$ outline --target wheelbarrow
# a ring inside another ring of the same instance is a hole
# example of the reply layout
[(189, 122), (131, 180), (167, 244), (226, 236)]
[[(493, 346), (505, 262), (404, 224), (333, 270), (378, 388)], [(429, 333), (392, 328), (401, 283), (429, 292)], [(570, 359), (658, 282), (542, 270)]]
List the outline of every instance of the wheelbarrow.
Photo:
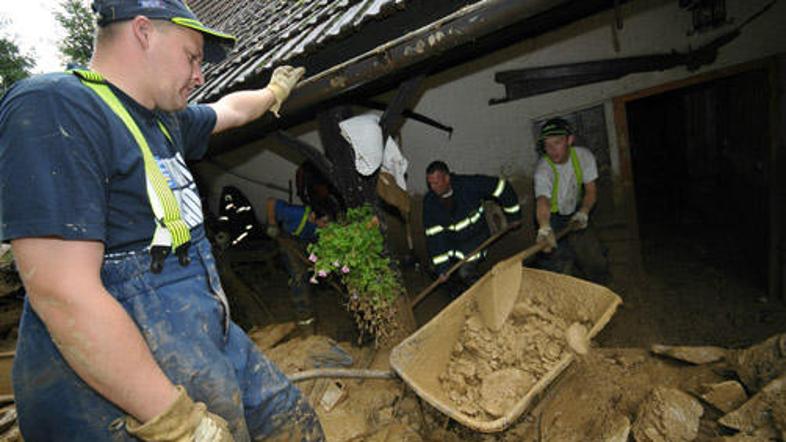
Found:
[(574, 353), (567, 351), (524, 393), (498, 418), (486, 419), (469, 415), (461, 410), (442, 388), (439, 377), (445, 370), (468, 317), (468, 311), (475, 311), (490, 330), (499, 329), (513, 306), (519, 302), (530, 300), (549, 306), (552, 314), (561, 318), (568, 324), (578, 322), (587, 324), (587, 338), (592, 338), (603, 329), (621, 303), (620, 297), (605, 287), (565, 275), (522, 267), (521, 262), (528, 249), (510, 258), (498, 263), (471, 287), (427, 323), (391, 350), (389, 361), (392, 370), (326, 369), (309, 370), (289, 376), (293, 382), (322, 377), (395, 379), (399, 378), (422, 399), (441, 412), (470, 429), (486, 433), (502, 431), (529, 409), (546, 389), (574, 360)]

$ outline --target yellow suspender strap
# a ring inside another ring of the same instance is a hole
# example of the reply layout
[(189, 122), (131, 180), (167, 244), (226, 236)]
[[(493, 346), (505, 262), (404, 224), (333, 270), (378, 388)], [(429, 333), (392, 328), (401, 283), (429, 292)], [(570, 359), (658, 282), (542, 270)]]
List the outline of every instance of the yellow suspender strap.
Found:
[[(148, 198), (158, 222), (162, 223), (172, 237), (172, 250), (190, 241), (190, 231), (186, 223), (182, 220), (178, 203), (163, 174), (159, 168), (147, 142), (139, 127), (120, 101), (103, 80), (99, 74), (87, 71), (79, 71), (78, 73), (83, 84), (95, 92), (123, 122), (136, 141), (143, 157), (146, 179), (152, 187), (154, 194), (152, 196), (148, 185)], [(171, 141), (171, 136), (159, 120), (159, 126), (166, 137)]]
[[(553, 161), (547, 156), (544, 157), (550, 166), (553, 172), (554, 178), (550, 203), (551, 209), (551, 213), (555, 213), (559, 212), (558, 201), (559, 179), (559, 174)], [(570, 146), (569, 151), (570, 158), (576, 179), (580, 195), (583, 191), (583, 172), (577, 155), (574, 148)]]
[(301, 234), (304, 229), (305, 226), (309, 216), (311, 212), (311, 208), (308, 206), (306, 206), (303, 215), (297, 228), (292, 234), (297, 237)]

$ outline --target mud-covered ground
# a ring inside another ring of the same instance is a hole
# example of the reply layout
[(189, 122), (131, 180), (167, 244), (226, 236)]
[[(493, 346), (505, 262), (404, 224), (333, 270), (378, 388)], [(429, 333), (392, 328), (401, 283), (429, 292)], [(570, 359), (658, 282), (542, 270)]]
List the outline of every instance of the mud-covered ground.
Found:
[[(695, 231), (680, 235), (652, 236), (641, 245), (644, 255), (642, 272), (635, 272), (627, 259), (625, 242), (616, 231), (601, 231), (602, 240), (610, 247), (613, 276), (610, 286), (625, 302), (595, 340), (589, 354), (577, 358), (545, 392), (535, 406), (501, 433), (484, 434), (468, 430), (422, 401), (399, 380), (316, 380), (298, 384), (317, 410), (330, 441), (536, 441), (615, 440), (622, 428), (631, 428), (645, 400), (653, 395), (656, 387), (676, 389), (695, 399), (707, 385), (736, 378), (720, 363), (696, 366), (652, 355), (647, 349), (653, 344), (690, 345), (713, 345), (732, 348), (744, 347), (786, 331), (786, 310), (782, 301), (768, 296), (763, 284), (744, 269), (746, 264), (719, 238), (702, 241)], [(354, 324), (341, 305), (341, 296), (329, 286), (314, 287), (313, 300), (317, 313), (316, 338), (310, 336), (310, 330), (296, 329), (266, 353), (289, 373), (320, 365), (388, 369), (387, 353), (359, 343)], [(262, 326), (294, 320), (286, 275), (274, 259), (232, 265), (239, 279), (259, 294), (253, 317), (244, 319)], [(701, 400), (701, 413), (695, 440), (720, 440), (734, 433), (716, 423), (724, 413)], [(445, 292), (437, 290), (418, 306), (414, 314), (422, 325), (451, 301)], [(431, 281), (426, 275), (412, 267), (403, 268), (410, 294), (416, 294)], [(14, 330), (6, 330), (5, 348), (13, 347)]]
[[(468, 430), (420, 400), (401, 381), (341, 380), (341, 401), (328, 412), (318, 401), (332, 381), (321, 381), (322, 387), (304, 386), (318, 411), (330, 440), (386, 440), (525, 441), (612, 440), (614, 430), (633, 425), (643, 400), (654, 395), (655, 387), (672, 388), (695, 399), (707, 385), (734, 378), (719, 365), (696, 366), (652, 355), (646, 350), (653, 344), (690, 345), (714, 345), (733, 348), (744, 347), (786, 330), (786, 310), (781, 300), (768, 297), (762, 283), (744, 272), (745, 264), (721, 241), (699, 241), (693, 232), (684, 236), (652, 237), (641, 246), (645, 254), (641, 273), (634, 272), (624, 253), (626, 244), (615, 239), (615, 231), (604, 231), (601, 236), (610, 247), (613, 276), (610, 288), (622, 297), (624, 303), (606, 327), (596, 338), (589, 354), (578, 358), (545, 393), (536, 406), (501, 433), (484, 434)], [(387, 354), (356, 346), (357, 337), (351, 319), (340, 307), (340, 296), (328, 287), (315, 287), (314, 298), (318, 312), (317, 334), (333, 337), (348, 353), (366, 351), (361, 368), (387, 368)], [(291, 319), (285, 276), (279, 273), (264, 275), (240, 268), (243, 277), (262, 294), (276, 318)], [(701, 410), (695, 440), (720, 440), (734, 433), (716, 423), (724, 413), (700, 400)], [(416, 319), (423, 324), (450, 302), (450, 298), (438, 289), (415, 309)], [(411, 293), (416, 293), (431, 281), (427, 276), (410, 267), (403, 270)]]

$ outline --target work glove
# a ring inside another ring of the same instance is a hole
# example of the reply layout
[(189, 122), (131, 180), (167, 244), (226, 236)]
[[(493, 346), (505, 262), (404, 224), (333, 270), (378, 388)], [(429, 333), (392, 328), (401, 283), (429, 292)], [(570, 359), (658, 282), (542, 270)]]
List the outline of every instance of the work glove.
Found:
[(278, 236), (280, 232), (278, 226), (274, 224), (269, 224), (266, 229), (266, 233), (269, 238), (274, 239)]
[(556, 238), (551, 227), (549, 225), (544, 227), (540, 227), (538, 231), (536, 241), (538, 244), (545, 243), (548, 245), (543, 250), (544, 252), (549, 253), (557, 246)]
[(280, 66), (274, 70), (270, 81), (267, 87), (273, 94), (276, 100), (270, 109), (276, 117), (279, 117), (279, 111), (283, 103), (289, 95), (292, 90), (305, 73), (305, 68), (301, 67), (297, 68), (290, 66)]
[(142, 424), (130, 416), (126, 418), (126, 429), (132, 435), (144, 441), (199, 442), (233, 442), (233, 438), (226, 422), (223, 418), (208, 411), (204, 403), (193, 401), (182, 386), (178, 386), (178, 396), (168, 409), (148, 422)]
[(577, 211), (571, 218), (570, 222), (576, 229), (581, 230), (586, 229), (588, 225), (588, 214), (581, 211)]

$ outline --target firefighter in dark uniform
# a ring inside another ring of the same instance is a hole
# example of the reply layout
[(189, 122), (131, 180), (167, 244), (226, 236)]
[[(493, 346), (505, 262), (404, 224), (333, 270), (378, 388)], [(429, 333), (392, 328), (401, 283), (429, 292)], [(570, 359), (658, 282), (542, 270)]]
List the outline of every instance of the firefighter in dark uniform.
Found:
[(459, 175), (450, 173), (448, 166), (442, 161), (434, 161), (427, 168), (426, 172), (429, 191), (424, 197), (423, 208), (423, 221), (429, 258), (439, 278), (445, 280), (447, 271), (454, 262), (466, 258), (466, 262), (449, 282), (448, 289), (452, 296), (457, 296), (472, 285), (478, 278), (478, 264), (485, 256), (485, 250), (471, 256), (467, 256), (490, 236), (490, 232), (484, 214), (483, 201), (490, 199), (495, 200), (501, 207), (509, 222), (521, 219), (521, 211), (517, 195), (510, 184), (502, 178), (480, 175)]

